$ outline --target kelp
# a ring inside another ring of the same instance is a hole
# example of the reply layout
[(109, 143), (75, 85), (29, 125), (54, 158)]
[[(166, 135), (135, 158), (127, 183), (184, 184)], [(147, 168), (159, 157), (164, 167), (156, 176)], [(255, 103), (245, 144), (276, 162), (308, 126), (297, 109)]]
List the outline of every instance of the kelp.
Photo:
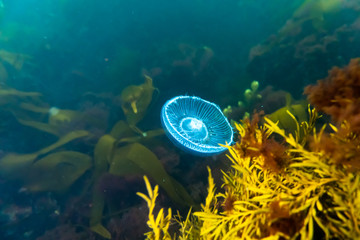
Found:
[(125, 88), (122, 92), (120, 96), (121, 107), (126, 117), (128, 123), (131, 127), (136, 126), (136, 124), (142, 120), (146, 113), (148, 107), (151, 102), (153, 93), (154, 89), (155, 90), (152, 79), (149, 76), (145, 75), (145, 82), (140, 85), (132, 85)]
[(268, 118), (274, 122), (277, 122), (278, 126), (282, 129), (283, 129), (288, 133), (292, 133), (294, 136), (296, 129), (297, 131), (297, 123), (307, 122), (308, 120), (308, 113), (307, 109), (309, 104), (305, 101), (299, 102), (301, 103), (292, 104), (292, 98), (290, 94), (286, 94), (286, 106), (266, 116)]
[(116, 139), (131, 137), (136, 136), (136, 134), (133, 130), (129, 125), (129, 124), (124, 121), (125, 120), (120, 120), (114, 125), (110, 133), (111, 136)]
[(143, 132), (141, 136), (137, 136), (125, 138), (123, 138), (117, 141), (116, 144), (133, 143), (139, 142), (140, 141), (144, 141), (148, 140), (157, 136), (164, 135), (165, 133), (165, 131), (161, 128), (157, 129), (151, 130), (144, 132)]
[[(60, 137), (77, 127), (78, 122), (83, 124), (91, 121), (92, 119), (81, 112), (72, 110), (55, 108), (56, 107), (49, 108), (41, 107), (28, 103), (23, 103), (19, 105), (23, 110), (27, 110), (27, 112), (16, 110), (12, 110), (13, 114), (16, 118), (19, 123), (25, 126), (31, 127), (41, 131), (46, 132), (55, 136)], [(43, 115), (33, 117), (32, 113), (38, 113)], [(41, 121), (44, 117), (45, 113), (47, 117), (46, 120)]]
[(62, 109), (54, 107), (51, 107), (40, 99), (41, 94), (37, 92), (24, 92), (5, 86), (0, 86), (0, 105), (2, 109), (11, 112), (18, 122), (23, 125), (60, 137), (71, 131), (78, 129), (77, 124), (82, 126), (87, 125), (99, 125), (97, 120), (90, 116), (78, 111), (67, 109)]
[[(36, 192), (50, 191), (62, 194), (93, 165), (91, 157), (83, 153), (72, 151), (60, 151), (56, 152), (59, 148), (70, 142), (80, 138), (88, 137), (91, 135), (88, 131), (82, 130), (73, 130), (66, 125), (72, 125), (74, 120), (80, 120), (81, 113), (75, 111), (58, 109), (54, 112), (37, 98), (41, 95), (37, 93), (22, 92), (12, 89), (5, 88), (0, 91), (0, 100), (2, 96), (7, 99), (8, 103), (3, 109), (12, 112), (20, 124), (32, 127), (45, 132), (58, 136), (59, 138), (56, 142), (48, 146), (33, 153), (23, 154), (13, 153), (9, 153), (0, 160), (0, 176), (10, 180), (16, 180), (23, 184), (23, 187), (29, 191)], [(47, 122), (39, 121), (44, 119), (49, 121)]]
[(11, 52), (1, 49), (0, 52), (0, 58), (1, 60), (6, 62), (11, 65), (17, 70), (21, 70), (22, 69), (25, 62), (30, 60), (31, 58), (31, 56), (19, 53), (15, 53)]
[(49, 112), (49, 108), (46, 103), (45, 105), (47, 106), (39, 106), (29, 102), (21, 102), (19, 105), (20, 108), (24, 110), (26, 110), (30, 112), (38, 113), (43, 114), (48, 114)]
[[(79, 125), (81, 129), (96, 122), (84, 113), (76, 111), (51, 107), (39, 99), (40, 94), (23, 92), (8, 88), (0, 89), (0, 105), (3, 98), (3, 109), (11, 112), (20, 124), (57, 136), (59, 140), (51, 145), (33, 153), (25, 154), (9, 153), (0, 160), (0, 176), (10, 180), (19, 180), (28, 191), (35, 192), (49, 191), (63, 193), (72, 186), (75, 181), (81, 177), (84, 173), (92, 168), (92, 178), (90, 183), (92, 187), (92, 205), (89, 222), (90, 229), (105, 238), (110, 239), (112, 234), (102, 225), (103, 215), (106, 204), (103, 193), (98, 190), (97, 185), (102, 176), (109, 173), (117, 176), (142, 175), (146, 174), (153, 180), (160, 185), (174, 202), (183, 206), (193, 205), (193, 200), (181, 184), (168, 175), (161, 163), (154, 153), (143, 144), (155, 137), (165, 134), (163, 129), (154, 129), (147, 131), (139, 130), (136, 125), (145, 115), (151, 101), (154, 89), (151, 78), (145, 75), (145, 83), (138, 86), (130, 86), (122, 92), (121, 97), (122, 108), (126, 116), (127, 121), (120, 120), (114, 126), (110, 132), (99, 138), (95, 146), (93, 159), (89, 156), (80, 152), (68, 151), (65, 144), (76, 139), (92, 135), (84, 130), (73, 130)], [(110, 204), (107, 209), (111, 211)]]
[(30, 120), (26, 120), (19, 118), (17, 118), (17, 121), (21, 124), (25, 126), (31, 127), (36, 129), (50, 134), (56, 136), (61, 136), (61, 132), (59, 128), (53, 128), (55, 127), (47, 123), (36, 121)]
[(19, 123), (25, 126), (31, 127), (51, 134), (57, 136), (61, 136), (61, 132), (59, 127), (44, 121), (44, 119), (48, 120), (49, 111), (50, 109), (46, 103), (42, 102), (39, 98), (41, 94), (37, 92), (24, 92), (13, 89), (3, 85), (0, 89), (0, 105), (2, 109), (11, 112), (16, 119)]
[(66, 144), (67, 143), (76, 139), (88, 136), (89, 135), (88, 131), (80, 130), (78, 131), (74, 131), (67, 134), (62, 137), (56, 142), (38, 151), (33, 153), (25, 154), (9, 153), (0, 159), (0, 175), (8, 179), (20, 179), (24, 180), (24, 173), (28, 171), (30, 167), (34, 164), (39, 157), (45, 155), (54, 150)]
[[(101, 175), (107, 172), (109, 164), (110, 164), (114, 145), (116, 139), (110, 135), (106, 134), (100, 138), (98, 142), (95, 147), (94, 154), (94, 165), (93, 182), (96, 183)], [(97, 233), (106, 239), (110, 239), (111, 235), (109, 231), (102, 225), (102, 221), (103, 213), (105, 205), (105, 201), (104, 197), (101, 192), (99, 192), (94, 186), (92, 196), (92, 205), (89, 224), (91, 230)]]
[(0, 106), (7, 107), (8, 104), (14, 104), (12, 105), (19, 103), (19, 100), (25, 101), (27, 98), (36, 98), (41, 96), (41, 94), (37, 92), (27, 92), (19, 91), (15, 89), (5, 86), (0, 86)]
[(91, 157), (85, 154), (79, 152), (71, 151), (61, 151), (54, 153), (50, 154), (40, 159), (30, 166), (26, 174), (25, 179), (25, 188), (32, 192), (49, 191), (60, 193), (62, 193), (65, 191), (80, 177), (92, 166), (92, 161)]
[[(146, 147), (138, 142), (163, 134), (163, 130), (153, 130), (146, 132), (139, 136), (131, 136), (135, 133), (130, 131), (131, 127), (123, 121), (119, 121), (113, 128), (110, 134), (107, 134), (101, 137), (95, 147), (94, 154), (94, 183), (98, 180), (100, 176), (107, 172), (119, 176), (140, 175), (147, 174), (159, 184), (167, 193), (173, 201), (181, 205), (185, 205), (189, 206), (193, 204), (193, 200), (182, 185), (168, 175), (164, 168), (155, 154)], [(96, 232), (102, 236), (109, 239), (111, 236), (107, 229), (101, 223), (105, 206), (105, 201), (103, 195), (95, 187), (93, 190), (93, 205), (90, 218), (90, 227), (92, 231)]]
[(124, 147), (118, 148), (114, 151), (113, 160), (110, 166), (109, 172), (115, 175), (122, 176), (132, 174), (146, 174), (156, 181), (168, 194), (171, 198), (175, 202), (181, 205), (190, 205), (194, 204), (191, 198), (181, 184), (167, 174), (164, 168), (154, 153), (144, 146), (138, 143), (134, 143), (128, 145)]
[(55, 108), (54, 107), (50, 109), (49, 110), (49, 121), (48, 119), (49, 124), (53, 126), (57, 126), (61, 127), (62, 125), (66, 124), (79, 120), (83, 119), (84, 117), (82, 113), (77, 111), (72, 110)]
[(115, 124), (110, 133), (111, 136), (117, 139), (116, 144), (132, 143), (141, 141), (145, 141), (149, 139), (153, 138), (157, 136), (164, 135), (165, 133), (163, 129), (161, 128), (147, 131), (140, 134), (136, 131), (135, 133), (134, 130), (129, 124), (122, 120), (120, 120)]

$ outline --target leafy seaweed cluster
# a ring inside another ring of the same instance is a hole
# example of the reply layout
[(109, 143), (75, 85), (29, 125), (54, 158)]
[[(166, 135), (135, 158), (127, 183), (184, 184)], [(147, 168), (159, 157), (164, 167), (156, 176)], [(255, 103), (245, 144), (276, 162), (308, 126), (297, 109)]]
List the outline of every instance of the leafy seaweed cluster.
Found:
[[(231, 169), (223, 174), (223, 184), (220, 191), (216, 190), (213, 178), (209, 169), (209, 179), (208, 196), (200, 211), (193, 212), (184, 220), (180, 222), (179, 236), (173, 236), (174, 239), (360, 239), (360, 139), (354, 119), (350, 117), (350, 122), (345, 118), (333, 118), (334, 124), (323, 125), (320, 129), (316, 129), (315, 124), (319, 116), (315, 110), (308, 108), (309, 120), (299, 123), (295, 117), (288, 111), (290, 116), (296, 124), (296, 132), (288, 134), (275, 123), (266, 117), (264, 126), (259, 126), (259, 119), (257, 115), (251, 120), (246, 120), (241, 124), (235, 124), (242, 139), (234, 145), (228, 147), (230, 153), (228, 157), (232, 163)], [(345, 73), (348, 83), (357, 83), (358, 75), (354, 74), (354, 66), (359, 66), (358, 61), (352, 61), (349, 66), (342, 70), (334, 70), (329, 75), (334, 77), (335, 71), (342, 77)], [(338, 82), (330, 80), (326, 82), (327, 89), (333, 89)], [(347, 98), (350, 105), (357, 105), (358, 99)], [(164, 228), (165, 233), (161, 235), (157, 239), (170, 239)], [(317, 88), (313, 91), (323, 91), (325, 88)], [(148, 234), (148, 239), (155, 239), (152, 235)], [(338, 104), (330, 99), (329, 103)], [(310, 102), (316, 106), (316, 102)], [(348, 80), (353, 77), (357, 79)], [(346, 117), (350, 115), (341, 114)], [(336, 99), (341, 95), (337, 94)], [(179, 221), (178, 217), (174, 219)]]
[[(350, 166), (332, 161), (326, 150), (314, 147), (320, 145), (324, 136), (331, 141), (338, 141), (340, 131), (333, 125), (334, 133), (328, 135), (324, 132), (325, 126), (317, 133), (314, 128), (314, 124), (317, 117), (315, 110), (309, 110), (311, 120), (298, 124), (298, 133), (288, 135), (273, 122), (267, 118), (264, 127), (259, 127), (256, 118), (252, 121), (246, 120), (243, 125), (237, 124), (236, 126), (242, 138), (241, 142), (229, 147), (229, 158), (232, 163), (231, 170), (223, 174), (223, 180), (222, 191), (216, 192), (214, 181), (209, 170), (209, 182), (208, 195), (201, 211), (192, 213), (193, 220), (188, 216), (181, 224), (180, 239), (311, 239), (320, 237), (326, 239), (356, 239), (360, 237), (360, 177), (358, 171)], [(308, 133), (308, 141), (303, 141), (298, 137), (300, 131)], [(284, 140), (283, 144), (269, 137), (275, 134), (280, 135)], [(163, 234), (163, 239), (169, 239), (168, 235)], [(339, 128), (346, 128), (345, 124)]]
[(309, 101), (319, 110), (329, 114), (336, 123), (341, 123), (345, 121), (349, 124), (352, 131), (358, 134), (360, 133), (360, 58), (356, 58), (351, 60), (347, 67), (341, 68), (335, 67), (329, 72), (329, 76), (325, 79), (319, 80), (317, 85), (310, 85), (305, 88), (305, 92), (308, 96)]
[(147, 177), (145, 175), (144, 177), (144, 181), (145, 181), (149, 197), (145, 195), (142, 193), (137, 193), (138, 195), (144, 199), (147, 203), (149, 210), (149, 219), (147, 223), (149, 227), (154, 231), (147, 233), (147, 237), (150, 239), (171, 239), (169, 232), (168, 234), (168, 230), (170, 223), (170, 222), (172, 215), (171, 209), (169, 207), (168, 213), (166, 217), (164, 217), (164, 211), (162, 207), (156, 217), (156, 219), (154, 215), (155, 201), (158, 195), (158, 185), (156, 185), (153, 190)]

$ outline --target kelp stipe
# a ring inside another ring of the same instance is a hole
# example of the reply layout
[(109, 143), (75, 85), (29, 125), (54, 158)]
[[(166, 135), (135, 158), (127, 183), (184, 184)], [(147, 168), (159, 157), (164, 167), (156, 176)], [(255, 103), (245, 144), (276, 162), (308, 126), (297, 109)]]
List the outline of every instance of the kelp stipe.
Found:
[(195, 155), (204, 156), (214, 155), (222, 152), (226, 150), (226, 148), (218, 144), (224, 145), (233, 143), (233, 131), (231, 126), (219, 107), (215, 104), (194, 96), (177, 96), (166, 102), (163, 107), (161, 113), (161, 118), (162, 124), (168, 136), (173, 142), (176, 145), (183, 150)]

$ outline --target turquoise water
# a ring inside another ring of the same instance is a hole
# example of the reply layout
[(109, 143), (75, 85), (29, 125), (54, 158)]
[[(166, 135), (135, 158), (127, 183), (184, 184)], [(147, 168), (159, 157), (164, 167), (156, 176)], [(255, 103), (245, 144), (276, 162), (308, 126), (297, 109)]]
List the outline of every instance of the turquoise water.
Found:
[[(95, 1), (89, 0), (0, 0), (0, 139), (0, 239), (102, 239), (111, 235), (111, 239), (143, 239), (143, 233), (147, 231), (147, 205), (136, 195), (137, 191), (146, 192), (141, 175), (148, 174), (152, 183), (161, 185), (158, 206), (172, 207), (186, 213), (189, 206), (201, 203), (206, 195), (206, 165), (218, 170), (226, 168), (226, 157), (222, 155), (207, 158), (192, 156), (175, 147), (166, 137), (161, 129), (160, 114), (162, 105), (169, 99), (178, 95), (198, 96), (219, 105), (229, 120), (238, 121), (255, 110), (270, 114), (290, 103), (294, 104), (304, 100), (303, 87), (325, 77), (333, 66), (345, 66), (352, 58), (360, 57), (360, 4), (358, 0), (292, 0), (226, 0), (222, 1), (208, 0), (134, 0), (130, 1), (116, 0)], [(102, 226), (104, 230), (95, 227)]]

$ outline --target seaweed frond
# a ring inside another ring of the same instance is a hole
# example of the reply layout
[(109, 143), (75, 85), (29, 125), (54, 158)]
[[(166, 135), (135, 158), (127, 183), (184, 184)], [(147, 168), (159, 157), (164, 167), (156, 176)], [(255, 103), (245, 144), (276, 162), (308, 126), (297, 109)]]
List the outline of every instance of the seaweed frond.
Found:
[(185, 240), (196, 240), (200, 239), (200, 233), (201, 225), (197, 217), (193, 215), (192, 209), (191, 207), (184, 221), (182, 217), (178, 211), (176, 216), (175, 214), (175, 221), (179, 224), (180, 228), (178, 232), (179, 232), (179, 236), (178, 238), (174, 237), (174, 239)]
[(329, 76), (323, 80), (319, 80), (317, 84), (305, 87), (304, 93), (308, 95), (308, 101), (320, 111), (322, 111), (331, 116), (333, 121), (335, 121), (338, 126), (344, 122), (347, 121), (353, 133), (360, 134), (360, 58), (356, 58), (351, 60), (348, 65), (343, 68), (335, 67), (329, 72)]
[(151, 228), (151, 231), (145, 234), (147, 239), (156, 240), (161, 240), (159, 239), (165, 240), (172, 239), (168, 231), (169, 226), (172, 218), (172, 213), (171, 208), (168, 209), (168, 213), (165, 217), (164, 209), (162, 207), (159, 211), (156, 217), (154, 213), (155, 203), (156, 199), (158, 195), (158, 185), (156, 185), (153, 190), (148, 179), (145, 175), (144, 180), (147, 188), (148, 196), (142, 193), (138, 192), (137, 195), (144, 199), (147, 203), (149, 210), (147, 225)]

